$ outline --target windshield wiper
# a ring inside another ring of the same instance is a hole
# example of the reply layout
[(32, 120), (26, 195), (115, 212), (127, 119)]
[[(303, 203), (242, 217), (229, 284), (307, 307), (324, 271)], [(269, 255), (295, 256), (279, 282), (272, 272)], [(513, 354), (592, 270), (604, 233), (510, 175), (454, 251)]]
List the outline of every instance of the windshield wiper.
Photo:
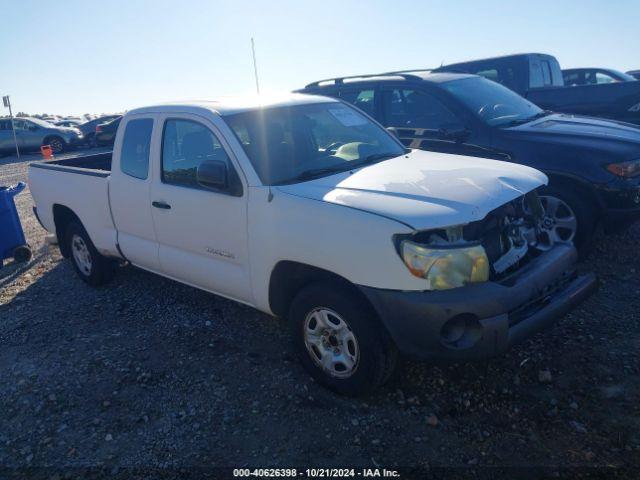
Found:
[(318, 168), (306, 170), (295, 176), (281, 183), (285, 184), (289, 183), (293, 183), (297, 181), (303, 181), (315, 178), (327, 174), (344, 172), (350, 170), (350, 168), (345, 168), (344, 164), (339, 166)]
[(552, 111), (544, 110), (532, 116), (527, 118), (514, 120), (508, 123), (507, 126), (514, 126), (524, 124), (532, 121), (549, 115), (553, 113)]
[(354, 166), (360, 166), (380, 161), (400, 156), (400, 155), (393, 153), (375, 153), (377, 154), (372, 154), (365, 157), (353, 163)]
[(282, 183), (292, 183), (298, 181), (304, 181), (328, 174), (338, 173), (342, 172), (351, 171), (357, 168), (381, 161), (387, 159), (396, 157), (400, 155), (393, 153), (375, 153), (377, 154), (372, 154), (355, 161), (348, 162), (344, 164), (328, 167), (324, 167), (306, 170)]

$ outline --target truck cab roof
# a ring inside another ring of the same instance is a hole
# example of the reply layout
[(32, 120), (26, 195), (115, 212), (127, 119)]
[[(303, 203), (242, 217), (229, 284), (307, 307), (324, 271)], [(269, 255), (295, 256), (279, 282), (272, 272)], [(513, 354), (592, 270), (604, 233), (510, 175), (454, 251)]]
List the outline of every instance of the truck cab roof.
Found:
[(267, 94), (247, 96), (230, 96), (217, 99), (207, 99), (170, 102), (129, 110), (128, 114), (154, 113), (171, 111), (187, 113), (197, 113), (203, 110), (211, 111), (219, 115), (224, 116), (263, 108), (286, 107), (305, 104), (332, 102), (337, 102), (338, 100), (320, 96), (296, 93), (286, 93), (282, 94)]

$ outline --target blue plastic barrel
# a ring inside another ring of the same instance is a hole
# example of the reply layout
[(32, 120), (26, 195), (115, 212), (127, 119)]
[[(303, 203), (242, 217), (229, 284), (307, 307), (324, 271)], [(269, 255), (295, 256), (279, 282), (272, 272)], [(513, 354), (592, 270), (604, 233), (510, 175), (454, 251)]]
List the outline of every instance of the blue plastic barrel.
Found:
[(2, 260), (14, 257), (16, 261), (22, 261), (29, 260), (31, 256), (31, 252), (26, 242), (19, 216), (13, 198), (27, 186), (24, 182), (20, 182), (16, 185), (11, 187), (4, 187), (0, 186), (0, 268), (2, 265)]

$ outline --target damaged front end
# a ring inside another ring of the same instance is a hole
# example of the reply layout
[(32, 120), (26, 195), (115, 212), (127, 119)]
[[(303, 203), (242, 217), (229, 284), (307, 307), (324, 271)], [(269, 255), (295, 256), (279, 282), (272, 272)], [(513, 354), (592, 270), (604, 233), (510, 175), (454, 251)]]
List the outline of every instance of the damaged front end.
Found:
[(492, 211), (483, 219), (469, 224), (418, 232), (396, 239), (400, 255), (412, 274), (427, 280), (427, 290), (442, 290), (460, 287), (470, 283), (476, 283), (491, 280), (500, 280), (543, 252), (552, 249), (554, 240), (542, 227), (544, 210), (536, 191), (534, 190)]

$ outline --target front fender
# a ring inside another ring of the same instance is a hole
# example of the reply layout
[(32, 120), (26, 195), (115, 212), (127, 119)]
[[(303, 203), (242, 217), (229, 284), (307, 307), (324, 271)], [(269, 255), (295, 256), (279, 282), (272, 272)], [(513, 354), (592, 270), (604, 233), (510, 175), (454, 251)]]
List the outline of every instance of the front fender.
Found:
[(394, 248), (393, 235), (412, 233), (412, 229), (406, 225), (391, 219), (345, 206), (296, 196), (273, 190), (273, 198), (269, 200), (268, 187), (249, 187), (249, 236), (250, 265), (255, 306), (270, 313), (268, 290), (273, 268), (281, 261), (297, 262), (331, 272), (354, 284), (382, 288), (390, 288), (402, 290), (425, 290), (426, 283), (410, 274)]

